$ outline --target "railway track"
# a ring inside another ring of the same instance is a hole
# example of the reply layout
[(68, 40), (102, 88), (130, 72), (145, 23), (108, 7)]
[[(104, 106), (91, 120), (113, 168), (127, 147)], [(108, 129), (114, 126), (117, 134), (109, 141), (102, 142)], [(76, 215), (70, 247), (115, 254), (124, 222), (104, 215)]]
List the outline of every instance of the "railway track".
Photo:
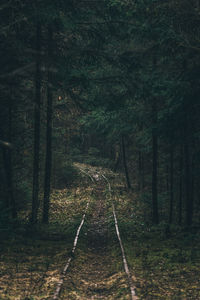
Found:
[[(71, 254), (68, 258), (60, 275), (60, 279), (55, 289), (52, 300), (61, 299), (125, 299), (137, 300), (138, 298), (135, 291), (135, 287), (128, 265), (122, 240), (120, 234), (115, 206), (113, 200), (111, 185), (107, 177), (103, 174), (99, 173), (91, 174), (90, 172), (80, 169), (81, 172), (90, 178), (93, 183), (95, 183), (94, 194), (96, 199), (94, 203), (87, 203), (86, 207), (75, 236)], [(106, 212), (107, 210), (104, 192), (107, 186), (108, 192), (108, 198), (112, 212), (114, 224), (119, 246), (121, 250), (121, 259), (123, 263), (124, 271), (121, 271), (120, 275), (116, 276), (115, 266), (117, 265), (117, 259), (108, 253), (109, 235), (106, 217)], [(84, 223), (87, 218), (88, 207), (93, 204), (91, 219), (86, 221), (89, 225), (84, 233), (86, 237), (87, 257), (83, 262), (82, 258), (83, 252), (77, 246), (80, 234), (84, 227)], [(115, 293), (121, 284), (123, 291), (126, 290), (121, 298), (120, 297), (120, 293)]]

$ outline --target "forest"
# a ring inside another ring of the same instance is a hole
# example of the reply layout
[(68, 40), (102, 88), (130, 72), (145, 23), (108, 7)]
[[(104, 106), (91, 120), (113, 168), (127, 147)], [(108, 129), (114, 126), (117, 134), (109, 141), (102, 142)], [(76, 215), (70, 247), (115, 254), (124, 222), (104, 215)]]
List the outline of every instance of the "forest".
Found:
[(0, 234), (0, 300), (91, 299), (200, 300), (200, 148), (200, 0), (32, 0), (1, 0), (0, 5)]

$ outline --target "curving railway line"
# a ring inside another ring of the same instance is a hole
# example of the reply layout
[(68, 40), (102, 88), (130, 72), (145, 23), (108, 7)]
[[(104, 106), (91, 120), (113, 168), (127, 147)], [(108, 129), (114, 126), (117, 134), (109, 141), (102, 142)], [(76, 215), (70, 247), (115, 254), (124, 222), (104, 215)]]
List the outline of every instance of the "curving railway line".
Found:
[[(94, 174), (93, 174), (80, 168), (80, 172), (89, 177), (94, 184), (94, 191), (95, 201), (88, 202), (86, 205), (85, 210), (77, 230), (71, 252), (66, 262), (60, 275), (60, 279), (55, 288), (55, 290), (51, 300), (62, 299), (129, 299), (134, 300), (138, 299), (136, 294), (135, 287), (133, 280), (134, 277), (130, 273), (120, 232), (112, 193), (111, 185), (107, 177), (99, 172)], [(121, 251), (121, 260), (123, 264), (123, 269), (120, 274), (120, 278), (116, 276), (115, 267), (119, 258), (113, 257), (110, 251), (108, 255), (108, 252), (110, 235), (109, 226), (107, 226), (107, 203), (108, 201), (112, 212), (112, 216), (115, 229), (115, 236), (118, 240), (118, 246)], [(87, 250), (87, 258), (83, 260), (81, 255), (82, 251), (78, 246), (79, 237), (82, 230), (86, 238), (85, 238)], [(126, 296), (120, 296), (120, 293), (115, 293), (120, 284), (126, 291)], [(87, 218), (87, 227), (84, 231), (84, 223)], [(107, 202), (105, 200), (105, 192), (107, 186)], [(90, 216), (88, 213), (89, 206), (91, 211)]]

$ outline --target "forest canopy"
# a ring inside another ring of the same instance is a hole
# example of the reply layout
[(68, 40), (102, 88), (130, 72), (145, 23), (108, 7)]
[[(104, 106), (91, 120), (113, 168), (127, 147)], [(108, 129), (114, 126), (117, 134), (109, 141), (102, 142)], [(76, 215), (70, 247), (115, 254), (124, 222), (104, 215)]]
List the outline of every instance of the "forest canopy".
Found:
[[(200, 133), (199, 102), (200, 39), (199, 22), (200, 6), (198, 0), (156, 1), (149, 0), (137, 1), (118, 0), (98, 1), (24, 1), (1, 1), (0, 10), (0, 55), (1, 64), (0, 79), (1, 100), (0, 104), (1, 192), (1, 221), (3, 226), (7, 226), (7, 220), (15, 220), (20, 209), (31, 206), (30, 222), (37, 223), (39, 206), (43, 205), (43, 222), (48, 222), (49, 202), (51, 186), (62, 185), (62, 175), (69, 185), (73, 180), (73, 172), (72, 161), (86, 161), (94, 164), (107, 165), (114, 169), (124, 171), (127, 187), (139, 190), (143, 200), (148, 198), (153, 224), (162, 221), (190, 226), (199, 219), (199, 194), (198, 177), (200, 173), (199, 146)], [(165, 213), (161, 217), (159, 211), (164, 209)], [(43, 200), (41, 195), (44, 191)]]

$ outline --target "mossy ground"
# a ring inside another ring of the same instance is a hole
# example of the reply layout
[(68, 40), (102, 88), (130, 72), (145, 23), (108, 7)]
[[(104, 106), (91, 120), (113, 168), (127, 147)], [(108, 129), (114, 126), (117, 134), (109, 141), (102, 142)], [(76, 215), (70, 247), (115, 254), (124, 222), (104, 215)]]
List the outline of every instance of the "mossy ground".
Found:
[(9, 239), (5, 239), (1, 242), (0, 255), (0, 299), (48, 299), (51, 295), (59, 279), (62, 268), (72, 248), (74, 236), (85, 208), (85, 204), (90, 197), (91, 187), (85, 187), (83, 188), (74, 188), (70, 190), (57, 190), (52, 193), (52, 204), (50, 212), (50, 222), (49, 226), (40, 224), (34, 227), (23, 224)]
[[(165, 300), (178, 299), (183, 300), (194, 299), (192, 300), (200, 299), (200, 237), (199, 230), (187, 231), (177, 226), (172, 228), (169, 233), (169, 228), (164, 224), (154, 227), (145, 224), (143, 219), (145, 207), (142, 207), (142, 203), (138, 201), (136, 193), (128, 193), (124, 192), (116, 196), (116, 203), (119, 226), (127, 257), (131, 272), (135, 275), (137, 280), (136, 285), (139, 299), (150, 300)], [(113, 251), (118, 255), (119, 250), (113, 247)]]
[[(39, 223), (36, 227), (32, 228), (24, 224), (10, 237), (1, 241), (0, 254), (0, 299), (21, 300), (28, 300), (51, 299), (62, 270), (71, 251), (76, 231), (88, 200), (90, 204), (75, 254), (66, 277), (60, 297), (62, 299), (130, 299), (129, 289), (122, 262), (121, 253), (115, 231), (109, 194), (105, 184), (97, 183), (90, 183), (77, 187), (53, 191), (51, 201), (50, 224), (45, 226)], [(152, 227), (144, 223), (144, 216), (145, 208), (135, 193), (128, 193), (121, 182), (121, 177), (107, 170), (103, 170), (112, 183), (113, 194), (120, 231), (130, 269), (137, 288), (139, 299), (151, 300), (160, 299), (179, 299), (183, 300), (194, 299), (200, 299), (200, 238), (197, 231), (192, 233), (176, 228), (168, 235), (162, 226)], [(102, 172), (102, 169), (86, 167), (91, 172)]]

